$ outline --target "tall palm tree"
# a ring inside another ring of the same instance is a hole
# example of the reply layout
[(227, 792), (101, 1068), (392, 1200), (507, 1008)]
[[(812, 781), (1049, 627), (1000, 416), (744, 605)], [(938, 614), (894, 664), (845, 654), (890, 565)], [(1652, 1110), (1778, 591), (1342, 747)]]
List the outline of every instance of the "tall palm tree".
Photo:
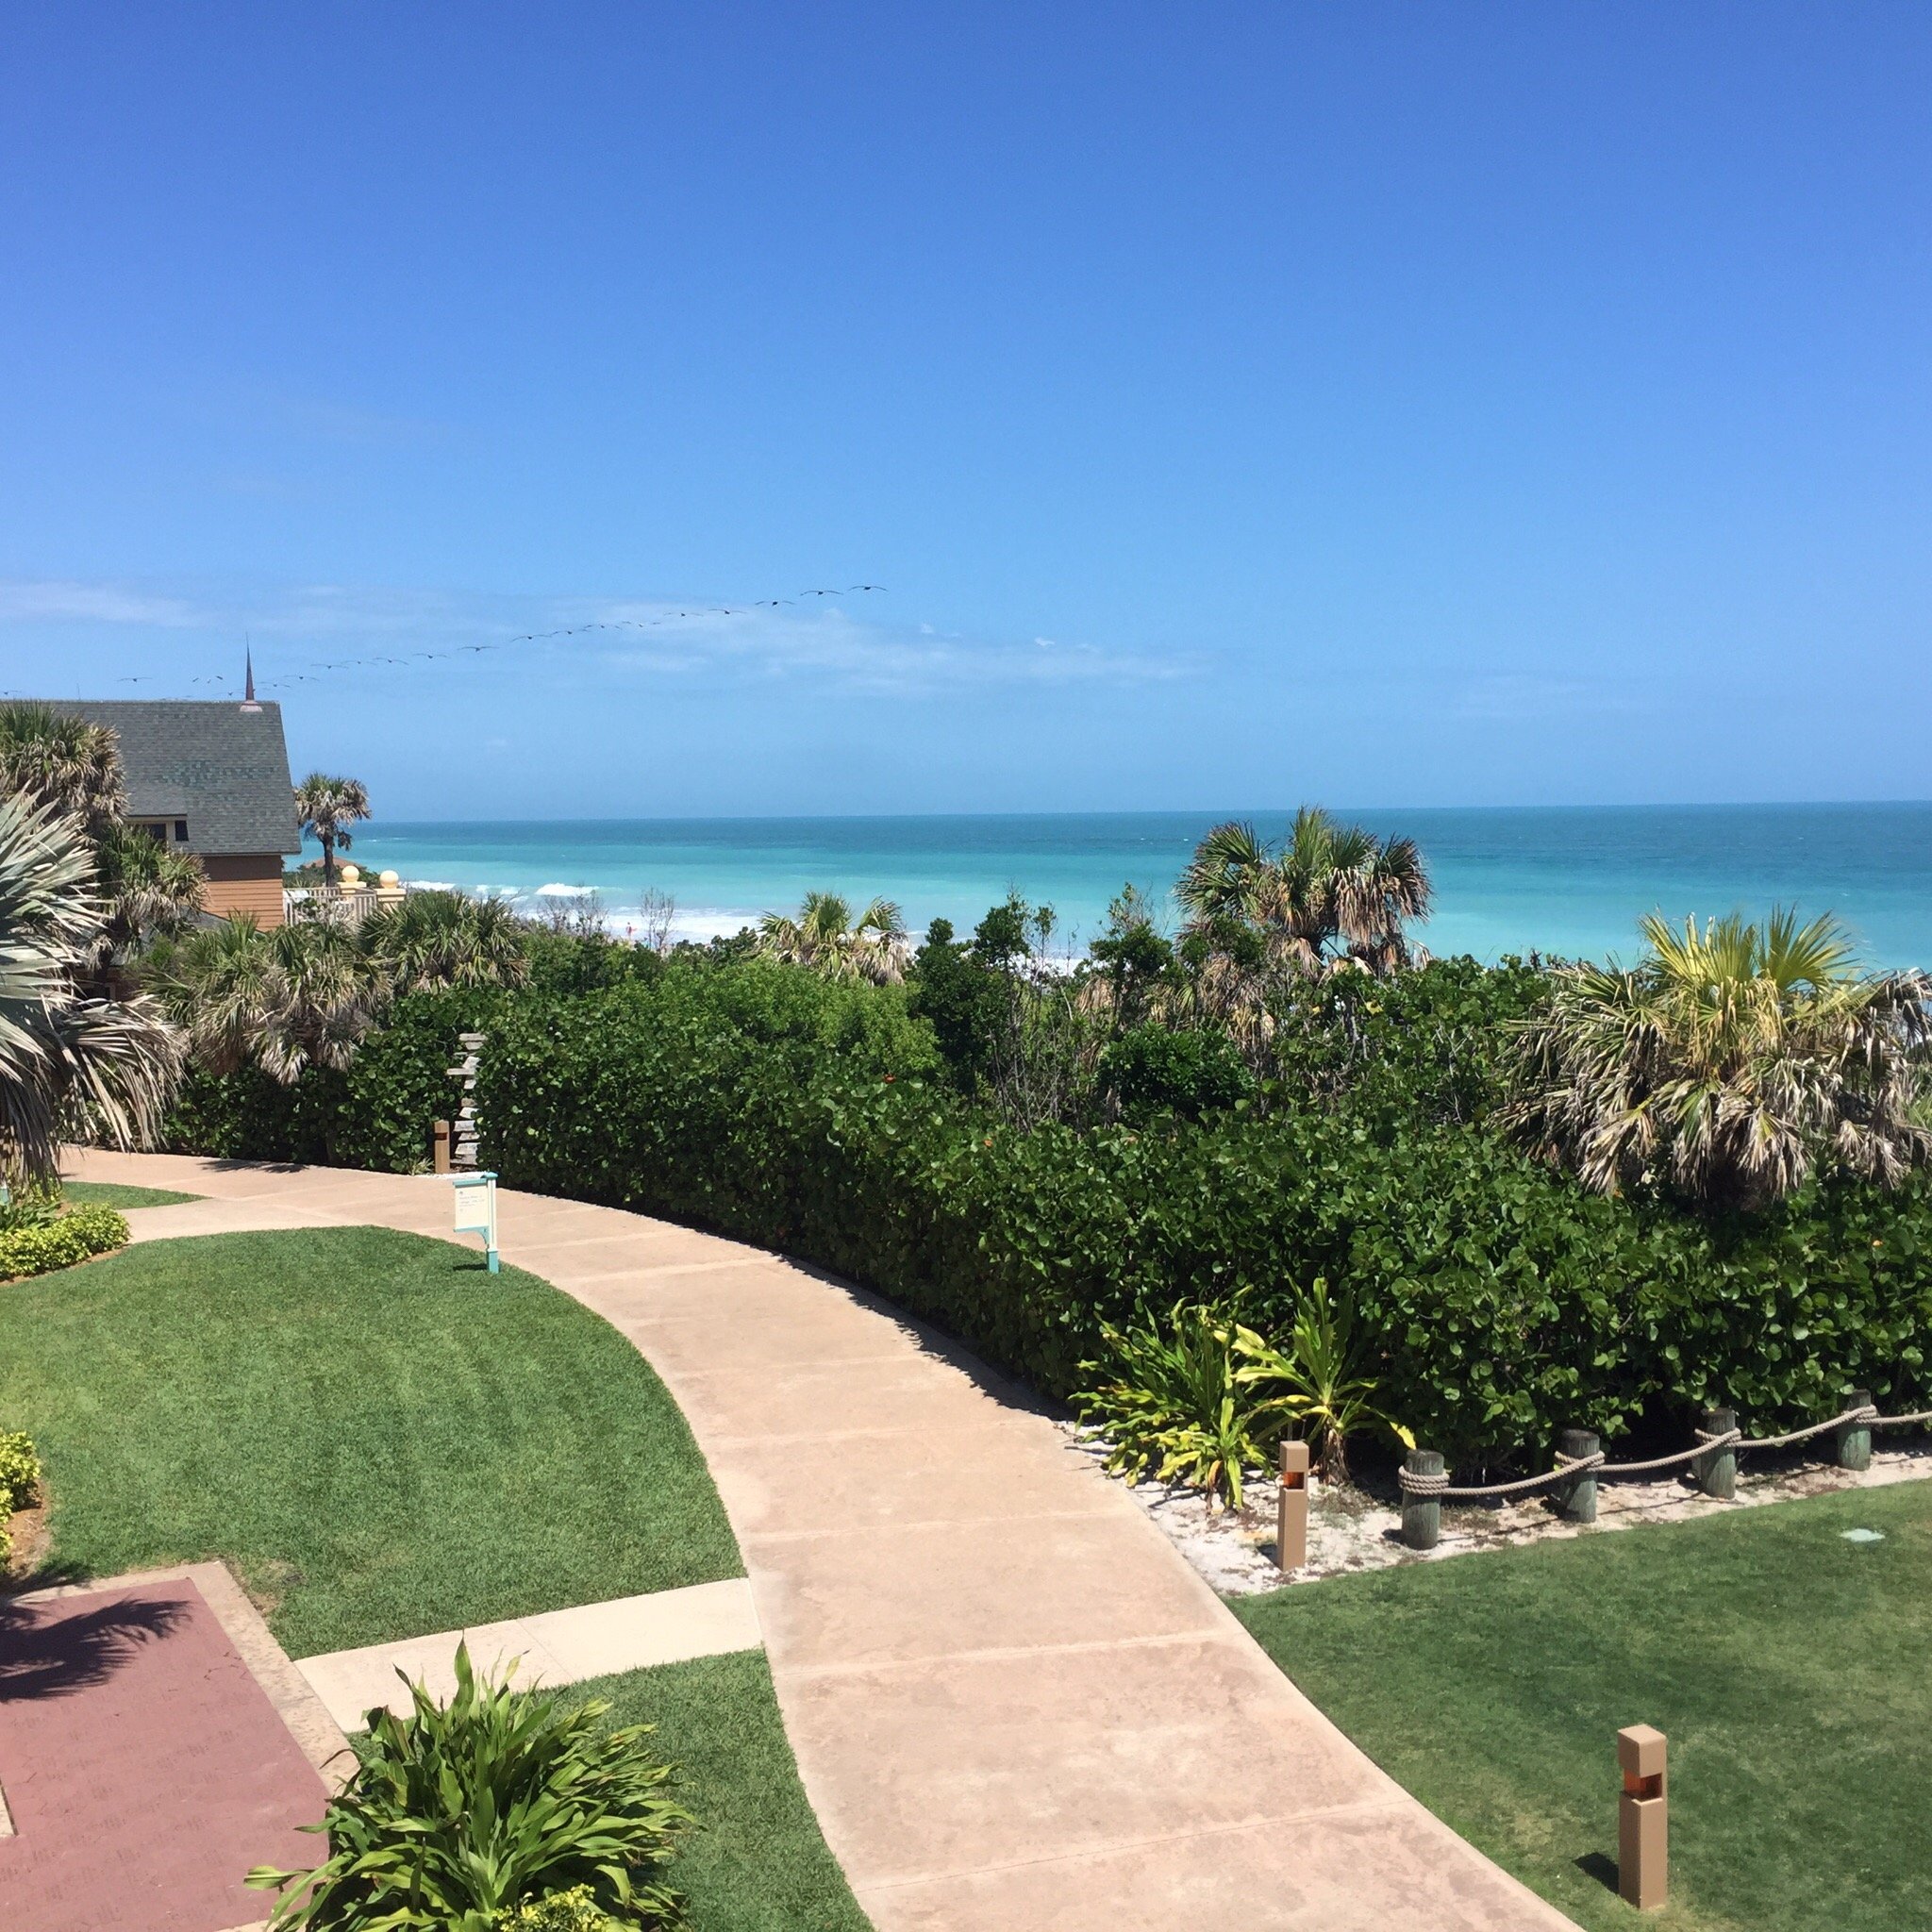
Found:
[(1505, 1123), (1565, 1160), (1591, 1191), (1612, 1194), (1653, 1179), (1705, 1205), (1749, 1210), (1793, 1191), (1821, 1162), (1890, 1185), (1932, 1155), (1932, 1132), (1923, 1124), (1932, 977), (1919, 972), (1870, 975), (1858, 970), (1846, 931), (1827, 914), (1800, 928), (1793, 912), (1776, 909), (1761, 927), (1734, 916), (1677, 930), (1655, 914), (1641, 924), (1649, 949), (1632, 971), (1587, 964), (1557, 970), (1547, 1013), (1519, 1025), (1521, 1093), (1504, 1112)]
[(57, 1178), (60, 1139), (89, 1133), (125, 1148), (153, 1143), (180, 1070), (180, 1039), (147, 999), (109, 1000), (86, 996), (79, 976), (100, 942), (103, 909), (92, 890), (94, 857), (78, 822), (42, 801), (0, 793), (0, 1174), (42, 1182)]
[(354, 841), (347, 827), (371, 817), (368, 791), (360, 780), (311, 772), (294, 790), (294, 802), (302, 837), (315, 837), (323, 847), (325, 885), (332, 888), (336, 881), (336, 851), (351, 849)]
[(1432, 895), (1431, 882), (1416, 843), (1406, 837), (1384, 841), (1361, 827), (1341, 824), (1324, 809), (1305, 806), (1298, 811), (1284, 844), (1272, 851), (1246, 822), (1217, 824), (1200, 842), (1175, 891), (1196, 931), (1210, 932), (1218, 922), (1233, 922), (1261, 934), (1273, 962), (1312, 974), (1334, 964), (1338, 942), (1350, 959), (1377, 973), (1407, 963), (1412, 956), (1403, 924), (1426, 916)]
[(760, 955), (786, 963), (805, 966), (829, 978), (888, 984), (903, 981), (908, 957), (906, 928), (897, 904), (874, 897), (854, 921), (849, 902), (834, 892), (808, 892), (795, 918), (778, 913), (765, 913), (758, 930)]
[(0, 703), (0, 790), (43, 802), (60, 815), (77, 819), (92, 836), (122, 816), (125, 807), (125, 780), (114, 731), (33, 701)]
[(252, 1062), (283, 1085), (292, 1085), (309, 1066), (346, 1069), (375, 1019), (381, 990), (367, 969), (356, 933), (330, 920), (312, 920), (264, 930), (243, 913), (155, 951), (150, 961), (150, 984), (183, 1030), (194, 1061), (215, 1074), (226, 1074)]
[(373, 970), (391, 991), (400, 993), (439, 986), (519, 985), (527, 974), (527, 958), (522, 927), (508, 903), (498, 898), (475, 899), (457, 891), (426, 891), (412, 892), (398, 906), (378, 908), (364, 920), (358, 935)]

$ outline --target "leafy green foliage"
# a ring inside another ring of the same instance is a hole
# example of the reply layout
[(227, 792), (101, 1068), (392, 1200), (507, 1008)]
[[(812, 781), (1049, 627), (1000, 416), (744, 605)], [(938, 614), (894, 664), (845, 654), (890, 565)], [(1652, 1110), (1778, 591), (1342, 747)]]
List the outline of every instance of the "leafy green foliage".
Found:
[(0, 1432), (0, 1578), (4, 1578), (12, 1556), (12, 1541), (8, 1524), (11, 1515), (33, 1501), (42, 1480), (42, 1469), (32, 1440), (23, 1432)]
[(1222, 1032), (1205, 1029), (1175, 1030), (1145, 1024), (1117, 1035), (1100, 1054), (1099, 1069), (1103, 1089), (1114, 1097), (1122, 1119), (1139, 1124), (1169, 1114), (1191, 1121), (1233, 1106), (1254, 1091), (1255, 1079), (1231, 1041)]
[(41, 1482), (42, 1471), (32, 1439), (24, 1432), (0, 1432), (0, 1514), (26, 1507), (32, 1502)]
[(1292, 1285), (1325, 1277), (1382, 1407), (1464, 1467), (1541, 1458), (1560, 1426), (1591, 1426), (1611, 1440), (1647, 1429), (1677, 1441), (1696, 1404), (1725, 1400), (1762, 1428), (1813, 1420), (1849, 1382), (1901, 1408), (1932, 1401), (1932, 1178), (1914, 1174), (1890, 1192), (1830, 1174), (1748, 1221), (1690, 1217), (1662, 1200), (1597, 1197), (1512, 1141), (1494, 1124), (1512, 1064), (1507, 1024), (1542, 1009), (1550, 978), (1534, 966), (1451, 960), (1381, 978), (1345, 970), (1276, 1001), (1273, 1070), (1249, 1106), (1212, 1108), (1176, 1077), (1144, 1115), (1076, 1128), (1053, 1116), (1024, 1131), (999, 1102), (991, 1070), (1010, 1049), (1011, 978), (1027, 938), (1016, 915), (961, 945), (936, 924), (907, 989), (830, 984), (794, 969), (681, 950), (621, 984), (573, 996), (531, 989), (405, 999), (344, 1076), (308, 1075), (288, 1092), (190, 1079), (176, 1144), (233, 1155), (420, 1166), (432, 1119), (449, 1110), (455, 1033), (472, 1024), (489, 1032), (478, 1092), (488, 1157), (510, 1184), (667, 1215), (808, 1257), (876, 1289), (1057, 1397), (1080, 1390), (1111, 1328), (1175, 1301), (1222, 1307), (1241, 1293), (1256, 1333), (1288, 1351), (1304, 1301)]
[(1075, 1398), (1084, 1421), (1104, 1433), (1109, 1444), (1108, 1470), (1139, 1480), (1147, 1475), (1198, 1489), (1241, 1508), (1245, 1473), (1265, 1466), (1288, 1422), (1282, 1406), (1260, 1395), (1243, 1372), (1240, 1327), (1235, 1311), (1176, 1301), (1162, 1323), (1150, 1316), (1124, 1330), (1102, 1324), (1104, 1357), (1082, 1368), (1108, 1377)]
[(651, 1928), (676, 1924), (678, 1906), (660, 1879), (687, 1814), (667, 1795), (671, 1773), (642, 1748), (648, 1726), (603, 1731), (608, 1705), (595, 1700), (575, 1708), (474, 1674), (465, 1643), (456, 1653), (457, 1691), (446, 1708), (413, 1685), (411, 1716), (376, 1712), (355, 1775), (330, 1802), (321, 1827), (328, 1836), (329, 1858), (307, 1873), (256, 1868), (248, 1884), (282, 1892), (270, 1924), (285, 1932), (492, 1932), (514, 1907), (531, 1897), (582, 1887), (605, 1912)]
[(1349, 1310), (1331, 1300), (1324, 1278), (1317, 1277), (1301, 1302), (1285, 1346), (1277, 1347), (1245, 1327), (1237, 1332), (1236, 1348), (1242, 1360), (1236, 1379), (1245, 1387), (1271, 1387), (1282, 1392), (1274, 1399), (1290, 1419), (1293, 1435), (1307, 1437), (1317, 1452), (1322, 1474), (1329, 1481), (1347, 1480), (1347, 1439), (1372, 1424), (1389, 1432), (1407, 1450), (1416, 1446), (1411, 1433), (1376, 1405), (1377, 1384), (1366, 1372), (1363, 1353), (1357, 1341)]
[(126, 1223), (117, 1211), (104, 1207), (83, 1207), (50, 1222), (0, 1232), (0, 1283), (63, 1269), (125, 1244), (130, 1236)]

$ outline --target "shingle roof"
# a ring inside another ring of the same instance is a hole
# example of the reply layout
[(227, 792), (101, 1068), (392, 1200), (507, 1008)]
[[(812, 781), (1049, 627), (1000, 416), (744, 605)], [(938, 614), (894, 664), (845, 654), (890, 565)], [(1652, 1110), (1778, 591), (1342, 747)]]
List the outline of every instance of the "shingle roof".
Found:
[(267, 700), (251, 711), (230, 701), (50, 701), (53, 708), (113, 728), (119, 741), (132, 818), (186, 818), (189, 850), (208, 855), (297, 853), (301, 848), (279, 705)]

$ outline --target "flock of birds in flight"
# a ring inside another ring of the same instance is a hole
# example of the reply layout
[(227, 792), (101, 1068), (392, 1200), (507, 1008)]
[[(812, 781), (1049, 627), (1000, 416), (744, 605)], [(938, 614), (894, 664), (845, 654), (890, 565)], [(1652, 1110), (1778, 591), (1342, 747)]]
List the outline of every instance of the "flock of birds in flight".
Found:
[[(883, 591), (884, 586), (867, 583), (843, 588), (804, 590), (790, 597), (762, 599), (733, 606), (717, 606), (682, 609), (647, 620), (625, 619), (591, 622), (518, 635), (491, 641), (455, 645), (397, 655), (383, 654), (315, 663), (299, 672), (261, 680), (265, 688), (320, 680), (326, 675), (353, 669), (402, 666), (500, 650), (521, 644), (558, 640), (597, 632), (652, 628), (695, 619), (737, 616), (800, 604), (807, 599)], [(229, 674), (212, 674), (190, 679), (191, 685), (233, 688), (238, 681)], [(158, 673), (120, 677), (118, 683), (164, 682)]]

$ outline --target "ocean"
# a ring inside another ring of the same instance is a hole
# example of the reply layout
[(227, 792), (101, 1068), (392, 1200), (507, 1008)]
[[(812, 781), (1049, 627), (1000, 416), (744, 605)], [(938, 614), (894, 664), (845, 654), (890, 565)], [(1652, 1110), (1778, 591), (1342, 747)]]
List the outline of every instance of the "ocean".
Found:
[[(647, 888), (674, 898), (676, 932), (694, 938), (737, 929), (766, 910), (793, 908), (808, 890), (833, 889), (860, 903), (877, 893), (896, 901), (915, 932), (941, 915), (964, 933), (1009, 890), (1055, 907), (1060, 934), (1076, 948), (1100, 930), (1108, 902), (1129, 881), (1162, 903), (1198, 837), (1221, 817), (1248, 817), (1265, 836), (1279, 836), (1291, 813), (1263, 811), (367, 824), (357, 832), (352, 858), (373, 873), (393, 867), (406, 881), (510, 894), (532, 911), (563, 893), (596, 891), (613, 929), (624, 932)], [(1639, 917), (1656, 909), (1674, 919), (1792, 905), (1806, 917), (1830, 909), (1847, 923), (1873, 966), (1932, 965), (1932, 803), (1777, 806), (1356, 810), (1338, 814), (1385, 835), (1404, 832), (1418, 840), (1436, 883), (1436, 911), (1418, 935), (1435, 954), (1635, 957)]]

